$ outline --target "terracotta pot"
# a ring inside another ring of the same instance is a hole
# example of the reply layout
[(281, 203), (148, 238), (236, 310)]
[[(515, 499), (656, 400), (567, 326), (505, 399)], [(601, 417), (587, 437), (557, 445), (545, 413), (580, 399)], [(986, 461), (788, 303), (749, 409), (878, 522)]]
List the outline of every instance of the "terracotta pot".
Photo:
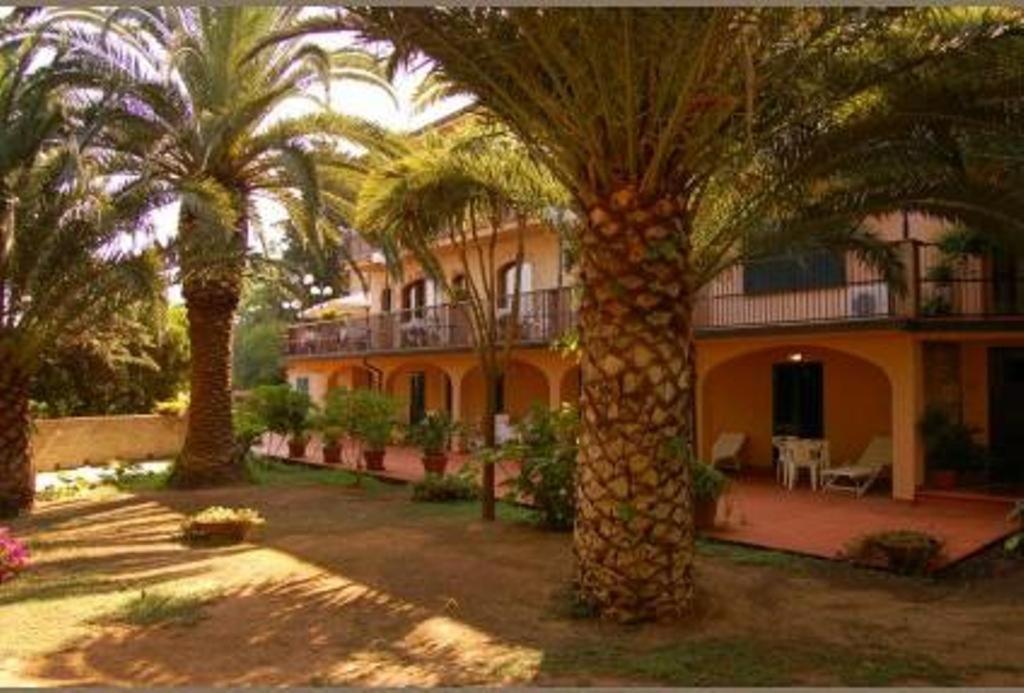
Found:
[(958, 484), (958, 475), (956, 470), (929, 470), (928, 475), (929, 485), (933, 488), (939, 490), (951, 490), (956, 488)]
[(288, 444), (288, 450), (289, 458), (293, 458), (300, 459), (305, 457), (306, 450), (308, 442), (307, 440), (303, 440), (289, 439)]
[(444, 475), (447, 464), (448, 458), (446, 453), (443, 452), (439, 453), (423, 453), (422, 460), (426, 472), (440, 475)]
[(340, 465), (342, 448), (335, 442), (324, 446), (322, 450), (322, 456), (324, 464), (335, 465)]
[(365, 450), (363, 454), (364, 460), (366, 464), (366, 468), (371, 471), (382, 471), (385, 469), (384, 464), (385, 450)]
[(696, 529), (710, 529), (714, 527), (716, 519), (718, 506), (718, 498), (711, 500), (696, 500), (694, 506), (694, 520)]

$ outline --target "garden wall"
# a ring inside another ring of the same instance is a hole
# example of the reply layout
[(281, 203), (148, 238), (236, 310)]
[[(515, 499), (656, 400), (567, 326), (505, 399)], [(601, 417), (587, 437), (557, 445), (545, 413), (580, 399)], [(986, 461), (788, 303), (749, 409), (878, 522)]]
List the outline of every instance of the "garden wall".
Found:
[(32, 438), (33, 460), (37, 472), (72, 468), (92, 463), (104, 463), (112, 459), (137, 460), (167, 458), (175, 456), (180, 450), (184, 440), (186, 421), (184, 417), (159, 415), (125, 415), (127, 416), (84, 417), (36, 420)]

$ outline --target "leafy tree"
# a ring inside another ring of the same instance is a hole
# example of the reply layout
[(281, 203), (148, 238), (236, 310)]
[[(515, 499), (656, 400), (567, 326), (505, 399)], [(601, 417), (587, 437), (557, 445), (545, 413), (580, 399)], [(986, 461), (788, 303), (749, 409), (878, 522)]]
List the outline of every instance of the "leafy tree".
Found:
[(232, 328), (253, 235), (259, 229), (256, 199), (269, 199), (287, 210), (291, 229), (310, 238), (335, 234), (343, 226), (359, 168), (356, 158), (340, 147), (344, 143), (373, 147), (379, 130), (363, 121), (322, 109), (307, 115), (285, 115), (277, 108), (287, 100), (319, 100), (312, 87), (322, 83), (325, 92), (336, 79), (357, 79), (387, 87), (376, 75), (376, 61), (365, 53), (350, 49), (328, 51), (307, 39), (314, 33), (338, 27), (331, 17), (305, 18), (300, 7), (246, 7), (126, 7), (103, 12), (67, 11), (55, 15), (61, 29), (91, 49), (82, 68), (113, 85), (117, 98), (110, 106), (116, 127), (101, 139), (108, 156), (152, 210), (176, 200), (182, 202), (174, 248), (188, 314), (192, 361), (188, 431), (172, 480), (183, 486), (201, 486), (241, 478), (245, 472), (232, 438), (230, 385)]
[(684, 616), (693, 605), (693, 531), (689, 469), (672, 448), (691, 437), (693, 301), (701, 270), (694, 259), (694, 224), (709, 196), (756, 149), (834, 114), (855, 108), (894, 75), (925, 67), (937, 57), (988, 40), (993, 24), (991, 13), (954, 10), (895, 10), (723, 8), (542, 9), (534, 8), (370, 8), (352, 8), (352, 24), (369, 40), (391, 40), (396, 64), (425, 55), (451, 91), (467, 92), (507, 124), (569, 189), (585, 219), (580, 238), (583, 297), (580, 315), (583, 376), (578, 508), (574, 540), (580, 592), (605, 615), (625, 621)]
[(87, 332), (68, 335), (43, 359), (30, 391), (33, 402), (47, 416), (77, 416), (152, 412), (158, 402), (172, 399), (187, 390), (189, 355), (185, 312), (182, 306), (167, 306), (162, 298), (154, 295), (153, 300), (138, 303), (110, 316), (105, 324)]
[[(24, 13), (9, 14), (0, 30), (0, 517), (13, 516), (32, 507), (35, 481), (29, 451), (29, 400), (33, 379), (46, 358), (68, 340), (81, 340), (138, 300), (158, 290), (157, 269), (149, 255), (135, 256), (117, 250), (115, 241), (132, 226), (139, 213), (138, 200), (105, 176), (105, 161), (95, 156), (94, 138), (104, 122), (102, 112), (78, 112), (66, 86), (76, 76), (73, 53), (46, 43), (42, 37), (23, 30)], [(40, 58), (47, 53), (52, 57), (48, 63)]]
[[(472, 126), (445, 136), (429, 136), (409, 143), (398, 156), (381, 157), (371, 165), (359, 194), (356, 219), (358, 227), (383, 248), (392, 268), (401, 269), (401, 254), (410, 253), (469, 325), (485, 386), (484, 445), (494, 448), (499, 379), (503, 376), (520, 325), (521, 273), (524, 256), (524, 235), (527, 225), (553, 206), (567, 204), (565, 193), (547, 171), (533, 163), (520, 143), (506, 131)], [(510, 298), (499, 284), (498, 229), (512, 218), (516, 242), (515, 274)], [(493, 461), (483, 465), (483, 518), (491, 521), (495, 516), (495, 478)], [(462, 282), (457, 284), (442, 269), (441, 248), (454, 249)], [(507, 313), (501, 309), (501, 300), (508, 300)]]

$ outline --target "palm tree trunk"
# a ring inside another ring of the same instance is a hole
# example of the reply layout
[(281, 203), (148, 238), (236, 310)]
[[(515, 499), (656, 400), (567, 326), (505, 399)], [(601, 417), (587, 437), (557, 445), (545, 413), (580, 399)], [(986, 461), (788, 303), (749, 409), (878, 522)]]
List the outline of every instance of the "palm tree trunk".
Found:
[(173, 477), (173, 484), (184, 487), (207, 486), (234, 482), (244, 478), (243, 452), (235, 443), (232, 420), (231, 374), (231, 349), (234, 314), (240, 298), (240, 277), (222, 277), (219, 281), (212, 279), (185, 281), (184, 288), (191, 346), (190, 399), (185, 443), (176, 465)]
[(583, 384), (577, 515), (574, 539), (580, 595), (604, 616), (623, 621), (683, 618), (692, 606), (694, 541), (689, 466), (682, 451), (690, 440), (690, 359), (693, 280), (689, 260), (689, 222), (683, 205), (671, 197), (643, 207), (628, 188), (589, 206), (587, 226), (582, 235), (583, 297), (580, 314)]
[(0, 372), (0, 518), (11, 518), (31, 509), (34, 500), (35, 476), (31, 459), (30, 440), (31, 425), (29, 413), (29, 379), (17, 373)]
[[(485, 367), (483, 373), (485, 396), (485, 403), (483, 421), (483, 443), (486, 451), (491, 452), (495, 450), (497, 445), (496, 437), (497, 383), (498, 375), (491, 367)], [(496, 490), (495, 465), (493, 457), (489, 454), (483, 456), (481, 485), (482, 489), (481, 499), (482, 519), (486, 521), (493, 521), (496, 517)]]

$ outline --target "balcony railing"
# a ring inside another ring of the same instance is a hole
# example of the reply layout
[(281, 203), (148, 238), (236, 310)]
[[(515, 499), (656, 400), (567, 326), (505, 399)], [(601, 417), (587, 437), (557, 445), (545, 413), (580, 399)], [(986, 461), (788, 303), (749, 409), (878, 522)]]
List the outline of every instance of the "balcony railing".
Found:
[[(291, 356), (314, 355), (345, 355), (413, 351), (464, 349), (473, 347), (473, 337), (467, 305), (462, 304), (442, 304), (348, 319), (296, 324), (288, 328), (287, 353)], [(571, 288), (525, 292), (520, 298), (519, 317), (513, 334), (516, 345), (538, 345), (550, 343), (575, 327), (577, 314)], [(512, 318), (510, 307), (498, 307), (498, 319), (507, 327)]]
[[(864, 323), (904, 320), (1024, 318), (1024, 271), (1013, 272), (989, 257), (973, 257), (950, 262), (935, 246), (905, 241), (897, 248), (908, 271), (906, 292), (893, 291), (878, 272), (862, 263), (850, 252), (841, 257), (840, 263), (800, 269), (797, 280), (782, 288), (752, 281), (747, 267), (737, 266), (721, 274), (702, 291), (696, 303), (694, 321), (697, 330), (706, 334), (728, 329), (840, 323)], [(291, 356), (340, 356), (393, 352), (467, 349), (473, 346), (473, 335), (465, 305), (446, 304), (356, 318), (297, 324), (289, 328), (286, 352)], [(518, 345), (547, 345), (577, 326), (577, 304), (572, 288), (532, 291), (522, 295), (515, 341)], [(499, 314), (510, 320), (507, 309), (499, 308)]]

